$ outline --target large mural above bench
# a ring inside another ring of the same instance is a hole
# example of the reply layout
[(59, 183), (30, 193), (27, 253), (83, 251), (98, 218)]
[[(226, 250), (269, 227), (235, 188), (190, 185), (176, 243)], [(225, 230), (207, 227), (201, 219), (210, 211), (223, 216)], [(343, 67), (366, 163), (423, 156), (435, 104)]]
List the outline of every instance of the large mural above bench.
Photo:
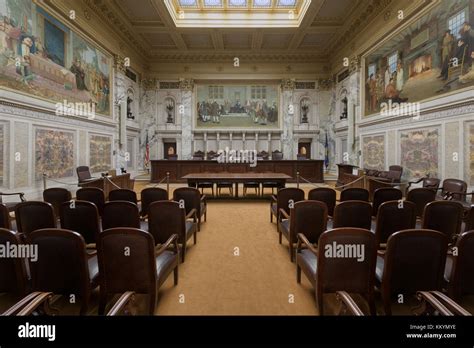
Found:
[(0, 0), (0, 88), (6, 88), (49, 100), (58, 103), (88, 103), (94, 106), (96, 113), (107, 116), (111, 116), (110, 96), (111, 58), (30, 0)]
[(474, 0), (451, 0), (441, 2), (419, 19), (412, 23), (372, 52), (365, 59), (365, 104), (364, 115), (387, 111), (387, 105), (405, 103), (412, 103), (420, 101), (474, 85), (474, 70), (472, 66), (474, 55), (473, 51), (474, 47)]

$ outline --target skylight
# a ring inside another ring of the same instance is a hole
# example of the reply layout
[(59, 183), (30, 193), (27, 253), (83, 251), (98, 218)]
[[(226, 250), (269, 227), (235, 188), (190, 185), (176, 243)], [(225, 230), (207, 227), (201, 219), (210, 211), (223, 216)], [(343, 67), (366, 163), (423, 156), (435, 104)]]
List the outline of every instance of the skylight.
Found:
[(312, 0), (164, 0), (167, 8), (177, 27), (285, 27), (298, 27), (302, 20)]

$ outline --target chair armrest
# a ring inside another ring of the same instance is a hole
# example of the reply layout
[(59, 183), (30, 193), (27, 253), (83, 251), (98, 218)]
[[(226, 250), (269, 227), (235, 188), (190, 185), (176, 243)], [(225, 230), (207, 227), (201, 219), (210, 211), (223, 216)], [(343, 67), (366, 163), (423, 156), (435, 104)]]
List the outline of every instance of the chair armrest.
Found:
[(202, 202), (206, 204), (207, 202), (207, 198), (205, 194), (201, 195), (201, 198), (200, 198)]
[(25, 193), (21, 192), (17, 192), (9, 193), (0, 192), (0, 196), (4, 196), (19, 195), (21, 201), (24, 202), (26, 201), (25, 197)]
[(128, 291), (124, 293), (121, 296), (111, 309), (106, 315), (107, 316), (116, 316), (123, 312), (126, 314), (132, 314), (129, 312), (127, 312), (127, 307), (132, 303), (135, 301), (135, 292), (133, 291)]
[(277, 197), (275, 195), (271, 195), (271, 203), (276, 203), (277, 201)]
[(447, 198), (452, 198), (453, 195), (465, 196), (474, 195), (474, 191), (470, 192), (463, 193), (461, 192), (452, 192), (448, 191), (447, 190), (446, 195), (450, 197)]
[(456, 302), (441, 292), (439, 291), (431, 291), (431, 292), (436, 298), (442, 302), (444, 306), (448, 308), (454, 315), (471, 316), (472, 314), (470, 313), (462, 307)]
[(386, 250), (377, 250), (377, 255), (383, 257), (385, 256)]
[(415, 181), (409, 181), (408, 184), (407, 188), (411, 188), (409, 187), (413, 184), (417, 184), (424, 180), (427, 177), (423, 177)]
[(3, 311), (2, 316), (10, 316), (15, 315), (19, 312), (27, 305), (33, 300), (41, 294), (41, 292), (32, 292), (24, 297), (9, 308), (4, 312)]
[(193, 221), (196, 222), (197, 218), (197, 211), (194, 207), (186, 216), (185, 218), (188, 219), (193, 218)]
[(155, 248), (155, 255), (157, 256), (159, 255), (168, 249), (173, 242), (174, 242), (175, 249), (176, 253), (178, 251), (178, 247), (177, 242), (178, 236), (177, 234), (173, 234), (164, 244), (160, 245)]
[(453, 314), (429, 291), (418, 291), (416, 297), (417, 295), (418, 300), (422, 301), (426, 303), (441, 314), (441, 315), (446, 316), (453, 316)]
[(354, 316), (364, 316), (364, 314), (360, 308), (357, 305), (350, 295), (345, 291), (337, 291), (336, 294), (337, 299), (343, 304), (343, 308), (340, 309), (342, 313), (344, 309)]
[(297, 248), (297, 252), (299, 252), (301, 251), (302, 243), (305, 244), (306, 247), (317, 256), (318, 255), (318, 251), (317, 250), (308, 240), (302, 233), (298, 233), (297, 237), (298, 239)]
[(282, 208), (279, 209), (279, 210), (282, 215), (287, 219), (290, 219), (290, 217), (286, 211)]

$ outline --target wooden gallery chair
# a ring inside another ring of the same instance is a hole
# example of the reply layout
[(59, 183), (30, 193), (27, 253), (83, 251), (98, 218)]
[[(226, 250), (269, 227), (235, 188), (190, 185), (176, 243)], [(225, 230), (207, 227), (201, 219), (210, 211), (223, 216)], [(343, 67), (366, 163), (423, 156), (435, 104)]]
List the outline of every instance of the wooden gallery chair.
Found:
[(383, 256), (381, 255), (377, 256), (376, 277), (376, 281), (381, 290), (384, 309), (386, 315), (392, 315), (392, 297), (403, 295), (405, 299), (410, 295), (414, 295), (418, 291), (424, 291), (441, 290), (443, 283), (443, 277), (448, 246), (448, 238), (442, 233), (437, 231), (425, 229), (413, 229), (407, 230), (399, 231), (391, 235), (388, 239), (386, 251)]
[(288, 215), (290, 211), (290, 206), (297, 202), (304, 200), (305, 194), (303, 190), (298, 188), (284, 188), (277, 191), (277, 196), (273, 195), (270, 204), (270, 222), (273, 222), (273, 216), (277, 217), (276, 218), (277, 224), (278, 227), (278, 222), (281, 221), (281, 209), (283, 209)]
[(464, 210), (461, 203), (454, 201), (435, 201), (427, 204), (424, 211), (422, 225), (422, 229), (431, 229), (439, 231), (446, 235), (450, 243), (457, 237), (460, 232)]
[[(170, 201), (159, 201), (153, 203), (149, 206), (148, 225), (148, 230), (153, 236), (156, 243), (164, 243), (174, 234), (178, 235), (177, 243), (181, 245), (182, 260), (184, 263), (187, 247), (187, 241), (193, 236), (195, 245), (197, 241), (197, 234), (195, 208), (193, 209), (186, 215), (184, 207), (183, 209), (178, 202)], [(193, 218), (193, 222), (189, 220)]]
[(332, 227), (335, 228), (347, 227), (360, 228), (370, 230), (372, 221), (372, 206), (368, 201), (351, 200), (340, 202), (335, 208), (334, 213), (334, 217), (332, 223)]
[[(97, 245), (100, 275), (100, 290), (99, 315), (104, 314), (108, 295), (132, 291), (138, 294), (149, 294), (148, 314), (153, 316), (157, 301), (158, 290), (172, 272), (174, 273), (174, 285), (178, 284), (178, 275), (179, 253), (177, 243), (178, 235), (171, 235), (166, 242), (156, 248), (153, 235), (143, 230), (131, 228), (113, 228), (100, 233)], [(129, 254), (123, 252), (129, 250)]]
[[(356, 228), (339, 228), (325, 231), (319, 238), (317, 248), (301, 234), (298, 235), (298, 245), (296, 257), (297, 269), (297, 282), (300, 283), (302, 270), (315, 289), (315, 295), (320, 314), (324, 316), (323, 297), (324, 293), (335, 293), (339, 291), (362, 294), (367, 301), (372, 315), (376, 314), (374, 298), (374, 280), (376, 260), (376, 243), (374, 234), (368, 230)], [(339, 249), (343, 250), (342, 257)]]
[(380, 206), (380, 205), (387, 201), (402, 200), (403, 196), (403, 195), (402, 191), (396, 188), (386, 187), (382, 187), (384, 188), (379, 188), (374, 191), (374, 193), (372, 205), (373, 207), (372, 214), (375, 218), (377, 215), (378, 210)]
[(169, 200), (168, 192), (165, 189), (156, 187), (152, 187), (150, 188), (146, 188), (141, 191), (141, 209), (140, 213), (141, 217), (146, 217), (148, 214), (148, 209), (150, 204), (157, 201)]
[(72, 198), (71, 192), (68, 190), (64, 188), (50, 188), (43, 191), (43, 200), (46, 202), (50, 203), (53, 207), (55, 212), (55, 216), (59, 219), (59, 210), (62, 203), (70, 201)]
[(340, 201), (342, 202), (350, 200), (355, 200), (369, 202), (369, 192), (367, 189), (361, 188), (346, 188), (348, 189), (343, 189), (343, 191), (341, 191)]
[(207, 221), (207, 203), (206, 196), (201, 194), (198, 189), (187, 187), (182, 187), (174, 190), (173, 195), (173, 200), (182, 204), (184, 204), (186, 215), (189, 215), (194, 208), (198, 223), (197, 226), (198, 231), (200, 231), (201, 222), (204, 215), (204, 221)]
[(104, 206), (104, 214), (102, 218), (102, 230), (119, 227), (123, 227), (140, 228), (140, 222), (139, 213), (137, 205), (131, 202), (125, 201), (113, 201), (107, 202)]
[(467, 184), (464, 180), (450, 178), (443, 180), (442, 187), (437, 190), (441, 190), (441, 195), (436, 198), (439, 200), (446, 199), (450, 199), (457, 200), (465, 202), (467, 197), (464, 195), (467, 191)]
[(36, 262), (31, 262), (30, 265), (32, 276), (32, 285), (33, 291), (50, 292), (68, 297), (72, 295), (81, 300), (80, 314), (83, 315), (87, 314), (91, 292), (98, 284), (99, 273), (97, 260), (96, 256), (89, 257), (86, 252), (86, 245), (83, 237), (79, 234), (73, 231), (62, 229), (52, 229), (48, 228), (34, 231), (28, 235), (29, 242), (38, 246), (38, 258)]
[(57, 222), (53, 207), (50, 203), (37, 201), (26, 201), (17, 205), (15, 209), (15, 214), (17, 229), (18, 232), (27, 235), (37, 229), (50, 228), (57, 228)]
[(78, 201), (64, 202), (60, 208), (60, 218), (61, 228), (75, 231), (83, 237), (87, 245), (93, 244), (94, 248), (101, 229), (97, 207), (91, 202), (76, 200)]
[(112, 190), (109, 194), (108, 200), (111, 201), (125, 201), (130, 202), (136, 204), (138, 204), (137, 195), (135, 191), (128, 189), (115, 189), (117, 190)]
[(336, 192), (334, 189), (321, 187), (322, 188), (315, 188), (309, 191), (308, 196), (308, 200), (312, 200), (324, 202), (327, 206), (328, 214), (328, 216), (332, 218), (334, 214), (334, 210), (336, 203)]
[(0, 204), (0, 228), (4, 228), (10, 230), (12, 229), (11, 223), (11, 219), (9, 213), (8, 207), (5, 205), (1, 203)]
[(435, 201), (436, 197), (436, 190), (429, 188), (416, 188), (409, 191), (407, 195), (406, 200), (412, 202), (416, 205), (416, 212), (417, 218), (422, 219), (425, 206), (429, 203)]
[(319, 201), (306, 200), (295, 203), (293, 208), (290, 209), (290, 213), (289, 216), (283, 208), (281, 212), (283, 219), (278, 222), (279, 226), (279, 243), (282, 244), (282, 236), (283, 234), (289, 243), (290, 259), (293, 263), (295, 255), (295, 248), (298, 241), (297, 234), (302, 234), (313, 244), (317, 244), (319, 237), (326, 229), (328, 216), (326, 203)]
[(376, 222), (375, 234), (378, 248), (385, 248), (388, 238), (394, 233), (401, 230), (414, 229), (416, 226), (416, 206), (414, 203), (407, 201), (387, 201), (379, 206)]
[(101, 216), (102, 217), (104, 209), (105, 201), (105, 196), (103, 190), (99, 188), (90, 187), (87, 188), (82, 188), (76, 191), (76, 199), (78, 200), (91, 202), (91, 203), (95, 204), (98, 210), (99, 216)]

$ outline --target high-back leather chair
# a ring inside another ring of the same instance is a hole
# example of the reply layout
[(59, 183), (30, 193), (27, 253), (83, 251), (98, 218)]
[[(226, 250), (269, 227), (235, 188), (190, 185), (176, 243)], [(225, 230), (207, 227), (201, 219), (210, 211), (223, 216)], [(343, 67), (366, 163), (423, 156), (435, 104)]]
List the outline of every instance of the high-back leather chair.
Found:
[(449, 296), (456, 300), (460, 300), (463, 296), (474, 294), (474, 230), (463, 233), (458, 239), (456, 243), (457, 255), (448, 255), (448, 259), (446, 263), (445, 277), (449, 283), (448, 290)]
[(426, 205), (423, 216), (422, 228), (427, 229), (431, 229), (439, 231), (446, 235), (450, 241), (454, 237), (460, 233), (464, 209), (461, 203), (454, 201), (434, 201)]
[(457, 179), (449, 178), (451, 179), (446, 179), (443, 181), (442, 188), (442, 196), (445, 197), (448, 193), (452, 193), (451, 199), (456, 200), (457, 200), (465, 202), (466, 200), (466, 196), (457, 194), (455, 193), (460, 193), (465, 194), (467, 191), (467, 184), (465, 181)]
[(377, 216), (375, 234), (378, 247), (380, 248), (381, 244), (385, 244), (390, 236), (394, 233), (401, 230), (412, 229), (416, 228), (416, 206), (414, 203), (407, 201), (389, 201), (380, 205)]
[(317, 243), (320, 235), (326, 230), (327, 225), (328, 213), (327, 206), (324, 202), (312, 200), (304, 200), (295, 203), (293, 208), (290, 209), (290, 216), (286, 215), (286, 212), (281, 212), (287, 219), (278, 222), (279, 226), (279, 243), (281, 244), (283, 234), (289, 242), (290, 260), (293, 262), (295, 254), (295, 246), (297, 242), (297, 235), (302, 234), (313, 244)]
[(425, 206), (436, 199), (436, 191), (431, 188), (416, 188), (409, 191), (407, 195), (406, 200), (412, 202), (416, 205), (416, 213), (417, 217), (422, 218)]
[(89, 180), (92, 179), (89, 167), (87, 166), (80, 166), (76, 168), (76, 171), (78, 178), (79, 183), (81, 183)]
[[(369, 305), (372, 314), (375, 315), (374, 291), (374, 280), (377, 251), (374, 234), (368, 230), (355, 228), (338, 228), (324, 232), (319, 239), (317, 249), (302, 235), (298, 235), (299, 240), (297, 254), (297, 282), (301, 283), (301, 272), (303, 272), (314, 287), (320, 315), (324, 315), (323, 298), (324, 293), (334, 293), (338, 291), (345, 291), (349, 293), (356, 293), (364, 295)], [(344, 251), (352, 250), (340, 257), (335, 247), (342, 247)]]
[(168, 193), (165, 189), (156, 187), (149, 187), (151, 188), (146, 188), (141, 191), (141, 209), (140, 214), (143, 218), (144, 217), (148, 215), (148, 208), (150, 204), (156, 201), (168, 200), (169, 198)]
[(59, 217), (60, 215), (61, 228), (75, 231), (82, 236), (87, 244), (96, 243), (97, 237), (101, 230), (97, 207), (91, 202), (77, 200), (73, 202), (66, 202), (61, 205)]
[(348, 227), (360, 228), (369, 230), (371, 229), (372, 215), (372, 205), (366, 201), (350, 200), (342, 202), (335, 207), (333, 221), (333, 228)]
[(182, 202), (184, 204), (186, 215), (190, 213), (192, 209), (195, 209), (198, 222), (197, 228), (199, 232), (200, 230), (203, 215), (204, 217), (204, 221), (207, 221), (207, 205), (206, 196), (201, 194), (198, 189), (189, 187), (180, 187), (182, 188), (175, 189), (173, 193), (173, 200), (177, 202)]
[(270, 203), (270, 221), (273, 222), (273, 216), (277, 217), (277, 223), (281, 220), (280, 213), (282, 208), (289, 216), (290, 208), (290, 202), (295, 203), (304, 200), (305, 194), (303, 190), (298, 188), (283, 188), (278, 191), (276, 196), (272, 195), (272, 199)]
[[(18, 296), (22, 296), (26, 295), (28, 288), (28, 283), (26, 269), (26, 260), (18, 257), (0, 257), (0, 293), (6, 293), (17, 294)], [(5, 245), (8, 243), (17, 247), (22, 243), (17, 233), (13, 231), (4, 228), (0, 228), (0, 245)]]
[(123, 227), (140, 228), (140, 222), (139, 213), (137, 205), (131, 202), (125, 201), (113, 201), (111, 202), (107, 202), (104, 207), (104, 213), (102, 219), (102, 229), (104, 230), (117, 227)]
[(4, 228), (10, 230), (11, 230), (11, 221), (9, 213), (9, 210), (7, 206), (1, 203), (0, 204), (0, 228)]
[(78, 200), (91, 202), (91, 203), (95, 204), (98, 210), (99, 215), (102, 216), (103, 214), (104, 207), (105, 203), (105, 196), (103, 190), (99, 188), (89, 187), (85, 188), (83, 188), (79, 189), (76, 193), (76, 199)]
[(441, 290), (443, 282), (443, 276), (448, 246), (448, 240), (445, 235), (437, 231), (425, 229), (401, 230), (391, 235), (388, 240), (386, 252), (384, 257), (378, 255), (376, 270), (376, 280), (380, 285), (384, 308), (386, 315), (392, 315), (392, 295), (403, 295), (404, 298), (419, 291)]
[(397, 200), (401, 200), (403, 196), (403, 195), (402, 191), (396, 188), (386, 187), (382, 187), (384, 188), (379, 188), (374, 191), (373, 203), (372, 204), (373, 208), (372, 213), (373, 216), (377, 216), (378, 209), (381, 204), (388, 201)]
[(88, 257), (85, 242), (81, 235), (73, 231), (62, 229), (41, 229), (33, 232), (28, 235), (28, 240), (33, 244), (38, 245), (38, 261), (30, 263), (32, 278), (32, 284), (33, 291), (51, 292), (57, 295), (63, 295), (68, 297), (72, 294), (81, 300), (81, 305), (80, 314), (83, 315), (87, 314), (90, 298), (91, 290), (98, 286), (98, 265), (96, 256)]
[(50, 203), (37, 201), (26, 201), (28, 202), (23, 202), (17, 205), (15, 209), (15, 214), (17, 229), (20, 233), (28, 234), (38, 229), (49, 228), (54, 228), (58, 226), (53, 207)]
[(368, 202), (369, 200), (369, 192), (367, 189), (361, 188), (346, 188), (348, 189), (343, 189), (343, 191), (341, 191), (340, 201), (342, 202), (350, 200), (355, 200)]
[(178, 242), (181, 246), (182, 261), (185, 261), (187, 246), (187, 242), (193, 235), (194, 239), (194, 244), (196, 244), (197, 238), (197, 229), (195, 223), (186, 218), (193, 214), (192, 210), (186, 217), (185, 209), (181, 207), (178, 202), (170, 201), (159, 201), (150, 204), (148, 218), (148, 230), (153, 236), (156, 243), (163, 243), (174, 234), (178, 235)]
[(398, 165), (391, 165), (390, 167), (389, 165), (389, 170), (387, 174), (387, 179), (394, 183), (400, 183), (403, 172), (403, 167)]
[(68, 190), (64, 188), (50, 188), (43, 191), (43, 199), (44, 201), (49, 203), (53, 206), (55, 213), (56, 217), (59, 217), (59, 210), (62, 203), (70, 201), (72, 198), (71, 192)]
[(272, 160), (283, 160), (283, 153), (277, 150), (276, 150), (272, 152)]
[(334, 214), (334, 210), (336, 203), (336, 192), (334, 189), (322, 187), (320, 188), (315, 188), (309, 191), (308, 196), (308, 200), (313, 200), (320, 201), (326, 203), (328, 211), (328, 215), (332, 217)]
[[(173, 271), (174, 273), (174, 285), (178, 284), (178, 251), (176, 243), (173, 250), (168, 250), (176, 242), (177, 236), (173, 235), (157, 250), (155, 250), (155, 242), (151, 233), (138, 229), (130, 228), (113, 228), (100, 233), (97, 245), (100, 275), (100, 290), (99, 315), (104, 314), (108, 295), (121, 293), (132, 290), (138, 294), (149, 294), (148, 314), (153, 316), (157, 300), (158, 289)], [(126, 254), (123, 250), (131, 250), (130, 254)]]
[(424, 178), (423, 181), (422, 187), (436, 190), (439, 188), (440, 183), (440, 179), (436, 178), (431, 178), (427, 177), (429, 178)]
[(135, 191), (128, 189), (115, 189), (117, 190), (112, 190), (109, 194), (109, 201), (127, 201), (132, 203), (137, 204), (138, 200), (137, 199), (137, 195)]

